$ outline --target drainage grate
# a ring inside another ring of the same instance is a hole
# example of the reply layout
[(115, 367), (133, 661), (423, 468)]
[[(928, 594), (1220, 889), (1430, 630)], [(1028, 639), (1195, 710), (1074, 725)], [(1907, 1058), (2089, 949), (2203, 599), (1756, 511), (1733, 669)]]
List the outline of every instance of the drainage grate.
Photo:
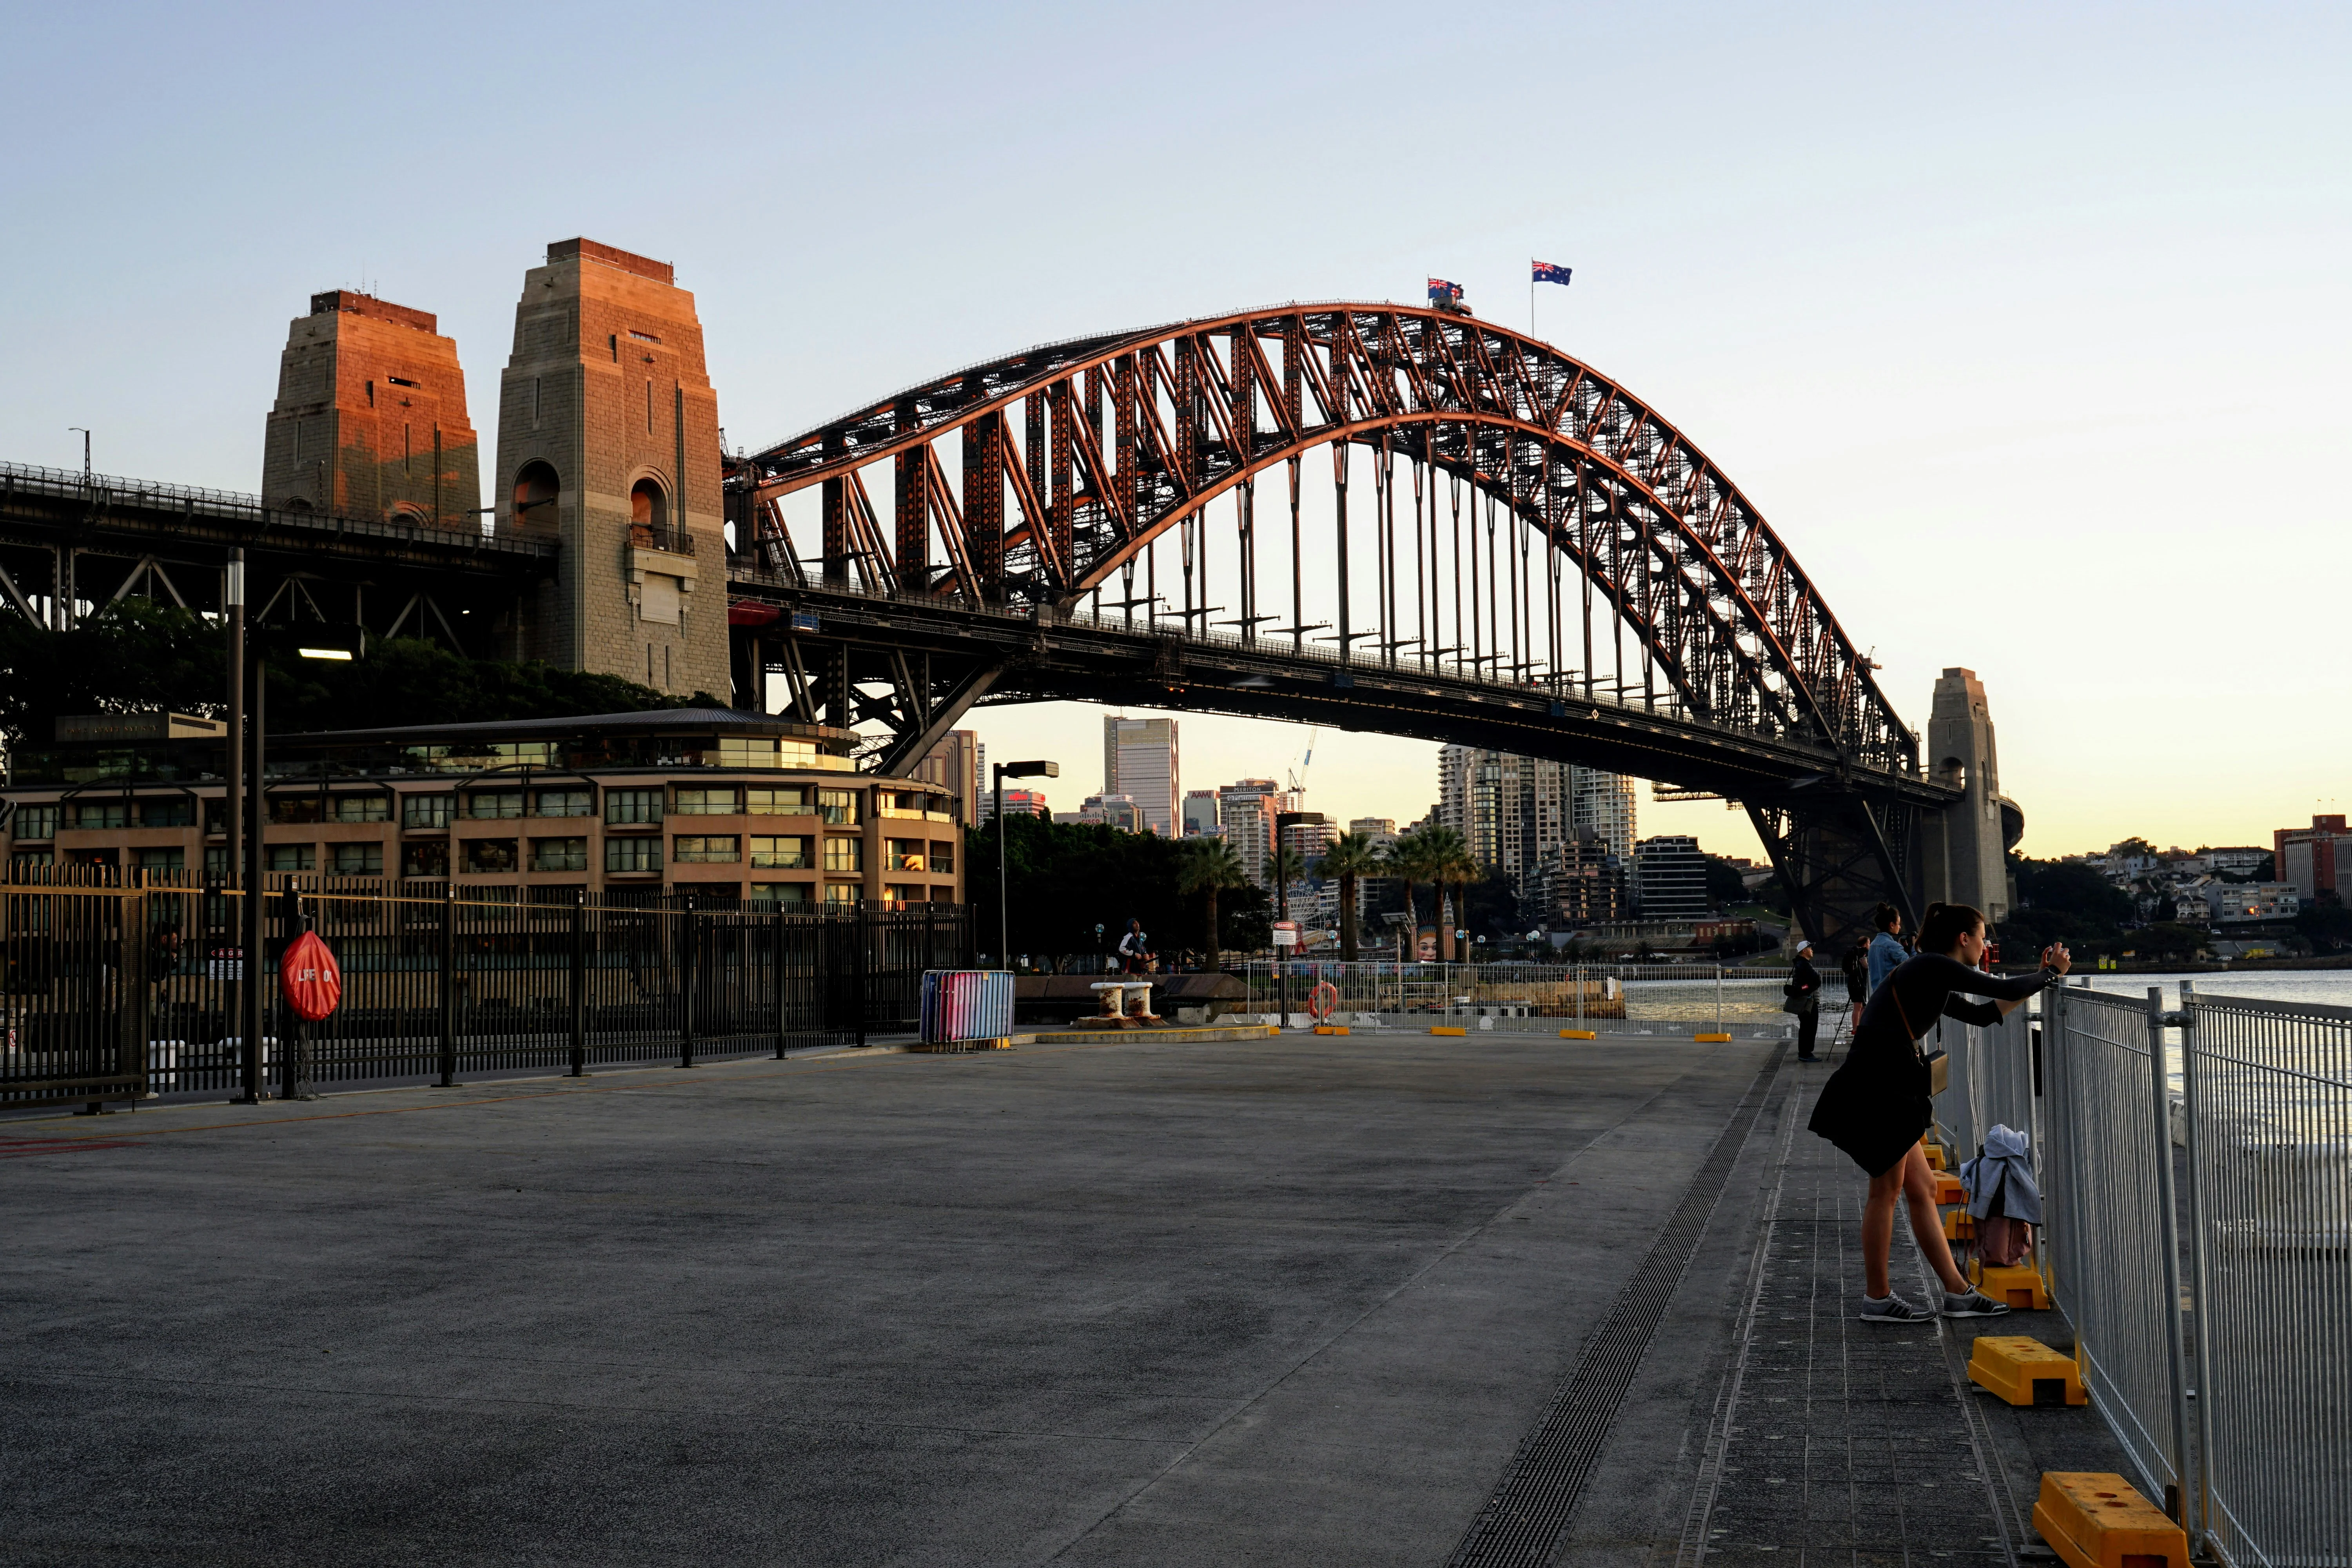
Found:
[(1447, 1568), (1538, 1568), (1549, 1561), (1658, 1322), (1689, 1265), (1787, 1049), (1780, 1046), (1757, 1076), (1662, 1230), (1518, 1450), (1495, 1492), (1449, 1559)]

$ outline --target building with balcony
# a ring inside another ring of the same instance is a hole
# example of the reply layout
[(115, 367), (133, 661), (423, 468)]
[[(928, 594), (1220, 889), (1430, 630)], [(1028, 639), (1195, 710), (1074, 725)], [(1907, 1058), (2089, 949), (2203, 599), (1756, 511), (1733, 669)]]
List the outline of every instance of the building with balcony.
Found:
[[(577, 888), (605, 893), (693, 891), (724, 902), (844, 905), (961, 902), (961, 793), (954, 783), (873, 778), (855, 771), (855, 733), (727, 709), (698, 708), (563, 718), (304, 733), (273, 739), (268, 750), (263, 849), (268, 871), (457, 884), (530, 901), (565, 900)], [(5, 849), (14, 861), (228, 878), (226, 735), (215, 722), (158, 714), (60, 722), (58, 744), (16, 751), (6, 789)]]

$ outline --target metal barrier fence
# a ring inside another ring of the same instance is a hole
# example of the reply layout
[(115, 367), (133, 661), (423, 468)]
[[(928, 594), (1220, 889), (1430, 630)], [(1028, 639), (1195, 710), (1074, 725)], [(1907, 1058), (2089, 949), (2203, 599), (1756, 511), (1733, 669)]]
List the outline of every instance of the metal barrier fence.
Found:
[(2230, 1562), (2248, 1563), (2352, 1564), (2352, 1009), (2199, 996), (2185, 986), (2183, 1102), (2199, 1384), (2196, 1410), (2202, 1519), (2212, 1550)]
[[(1489, 1031), (1557, 1034), (1561, 1027), (1640, 1033), (1667, 1026), (1707, 1030), (1775, 1028), (1793, 1022), (1781, 1009), (1788, 969), (1703, 964), (1461, 964), (1297, 961), (1249, 963), (1238, 971), (1250, 989), (1244, 1011), (1261, 1014), (1327, 1014), (1336, 1021), (1409, 1028), (1440, 1025)], [(1832, 1031), (1843, 987), (1831, 985), (1823, 993), (1823, 1040)]]
[[(2184, 984), (2182, 1010), (2167, 1014), (2155, 989), (2142, 1002), (2068, 987), (2044, 993), (2039, 1159), (2047, 1208), (2044, 1258), (2056, 1300), (2074, 1327), (2087, 1388), (2147, 1485), (2221, 1562), (2232, 1564), (2352, 1564), (2352, 1009), (2200, 996)], [(2014, 1030), (1999, 1054), (2031, 1054)], [(2032, 1067), (2009, 1060), (1993, 1071), (2012, 1076)], [(2175, 1031), (2180, 1097), (2171, 1089)]]
[[(266, 1015), (259, 1047), (265, 1086), (457, 1074), (596, 1064), (859, 1042), (872, 1032), (913, 1032), (919, 1021), (921, 973), (966, 962), (969, 931), (963, 905), (804, 912), (756, 906), (700, 907), (693, 895), (590, 896), (575, 889), (560, 903), (488, 896), (509, 890), (289, 877), (271, 879), (260, 973)], [(0, 899), (0, 1106), (242, 1089), (243, 891), (213, 885), (130, 882), (19, 868)], [(334, 951), (344, 979), (341, 1004), (326, 1020), (305, 1027), (287, 1010), (276, 982), (277, 960), (306, 921)]]

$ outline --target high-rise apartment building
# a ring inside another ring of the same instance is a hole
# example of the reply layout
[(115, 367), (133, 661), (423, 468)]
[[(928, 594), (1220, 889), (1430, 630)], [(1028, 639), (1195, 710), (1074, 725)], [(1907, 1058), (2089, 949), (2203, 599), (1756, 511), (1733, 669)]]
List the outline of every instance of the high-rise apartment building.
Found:
[(1621, 869), (1630, 864), (1633, 847), (1634, 785), (1629, 778), (1573, 764), (1450, 744), (1440, 752), (1440, 795), (1435, 820), (1460, 834), (1474, 858), (1508, 877), (1523, 900), (1530, 895), (1533, 868), (1581, 828), (1591, 831)]
[(1364, 835), (1375, 850), (1385, 850), (1394, 843), (1399, 836), (1393, 818), (1359, 817), (1349, 821), (1346, 826), (1349, 833)]
[(1104, 719), (1104, 795), (1131, 796), (1140, 810), (1148, 830), (1164, 837), (1177, 837), (1181, 831), (1177, 816), (1181, 797), (1177, 721), (1167, 718), (1140, 719), (1108, 716)]
[(1264, 883), (1280, 796), (1276, 782), (1269, 779), (1244, 779), (1219, 791), (1219, 813), (1225, 837), (1253, 883)]
[(2292, 885), (2300, 899), (2309, 903), (2324, 893), (2336, 893), (2340, 898), (2347, 889), (2339, 884), (2337, 868), (2347, 847), (2352, 847), (2352, 835), (2344, 815), (2314, 815), (2309, 827), (2274, 829), (2273, 879)]
[(1660, 836), (1641, 841), (1635, 847), (1634, 875), (1636, 911), (1644, 921), (1697, 920), (1710, 912), (1706, 893), (1706, 860), (1696, 837), (1685, 836)]

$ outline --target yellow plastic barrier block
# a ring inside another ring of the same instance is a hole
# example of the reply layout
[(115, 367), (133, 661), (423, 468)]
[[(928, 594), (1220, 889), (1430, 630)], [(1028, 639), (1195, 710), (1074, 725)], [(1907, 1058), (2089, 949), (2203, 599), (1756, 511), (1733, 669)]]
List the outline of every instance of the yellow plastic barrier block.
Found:
[(1694, 1043), (1729, 1043), (1733, 1037), (1727, 1033), (1698, 1033), (1694, 1036)]
[(1975, 1339), (1969, 1371), (1970, 1380), (2013, 1405), (2081, 1405), (2088, 1403), (2076, 1363), (2029, 1336), (1985, 1336)]
[(1597, 1039), (1597, 1032), (1592, 1030), (1574, 1029), (1563, 1029), (1559, 1032), (1559, 1037), (1589, 1040)]
[(2004, 1302), (2014, 1310), (2048, 1310), (2051, 1305), (2046, 1287), (2037, 1269), (2029, 1266), (1987, 1266), (1979, 1258), (1970, 1263), (1969, 1278), (1982, 1294), (1997, 1301)]
[(1431, 1026), (1430, 1032), (1433, 1036), (1466, 1037), (1467, 1032), (1466, 1028), (1458, 1026)]
[(1947, 1158), (1943, 1150), (1938, 1144), (1922, 1142), (1927, 1163), (1931, 1170), (1941, 1173), (1948, 1169)]
[(1936, 1203), (1939, 1205), (1964, 1204), (1967, 1200), (1965, 1191), (1957, 1176), (1942, 1172), (1933, 1172), (1933, 1179)]
[(1956, 1241), (1974, 1239), (1976, 1232), (1973, 1216), (1963, 1207), (1951, 1209), (1944, 1214), (1943, 1222), (1944, 1233), (1948, 1239)]
[(1313, 1033), (1318, 1036), (1346, 1036), (1349, 1034), (1349, 1026), (1340, 1026), (1323, 1025), (1315, 1026)]
[(2190, 1568), (2185, 1531), (2117, 1474), (2088, 1472), (2045, 1472), (2032, 1516), (2033, 1524), (2047, 1543), (2073, 1568)]

